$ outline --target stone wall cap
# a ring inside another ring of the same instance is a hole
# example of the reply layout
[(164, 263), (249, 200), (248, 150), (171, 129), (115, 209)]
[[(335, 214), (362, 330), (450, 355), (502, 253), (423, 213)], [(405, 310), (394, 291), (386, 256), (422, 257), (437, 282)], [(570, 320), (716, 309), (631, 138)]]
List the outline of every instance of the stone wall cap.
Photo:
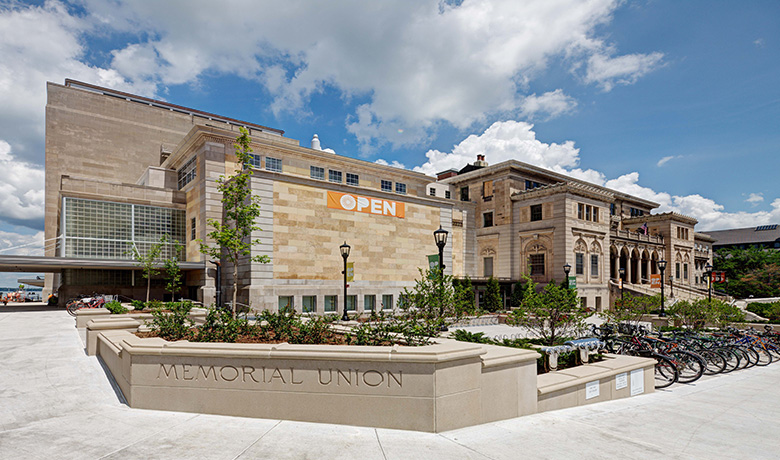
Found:
[(537, 379), (537, 391), (539, 395), (543, 395), (580, 385), (584, 385), (589, 382), (616, 375), (625, 372), (655, 366), (655, 359), (621, 355), (613, 355), (607, 354), (604, 361), (539, 375)]
[(86, 328), (90, 330), (106, 330), (122, 328), (123, 329), (140, 327), (141, 323), (137, 320), (132, 318), (115, 318), (110, 317), (106, 318), (97, 318), (89, 320), (86, 325)]

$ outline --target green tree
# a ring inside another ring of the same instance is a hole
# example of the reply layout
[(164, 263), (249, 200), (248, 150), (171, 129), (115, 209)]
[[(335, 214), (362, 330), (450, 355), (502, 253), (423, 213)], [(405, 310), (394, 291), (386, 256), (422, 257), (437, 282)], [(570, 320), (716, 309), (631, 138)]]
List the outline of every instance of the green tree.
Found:
[(525, 291), (520, 306), (512, 312), (508, 319), (508, 323), (529, 328), (536, 335), (547, 345), (555, 345), (562, 338), (573, 334), (577, 334), (585, 329), (585, 319), (592, 314), (581, 308), (576, 289), (563, 288), (554, 282), (548, 283), (541, 292), (537, 292), (537, 284), (527, 278), (525, 285)]
[(511, 308), (515, 309), (520, 307), (522, 302), (525, 289), (524, 283), (519, 281), (514, 284), (510, 300), (510, 304)]
[(163, 269), (166, 275), (166, 288), (171, 295), (173, 300), (175, 301), (175, 295), (180, 291), (182, 282), (182, 273), (179, 264), (179, 255), (182, 249), (182, 244), (175, 240), (173, 242), (173, 255), (164, 260)]
[(237, 306), (238, 276), (238, 263), (244, 258), (254, 262), (265, 263), (271, 261), (267, 255), (251, 256), (251, 250), (253, 246), (259, 243), (259, 239), (251, 239), (252, 232), (261, 230), (256, 221), (260, 214), (260, 198), (252, 194), (250, 179), (252, 172), (250, 164), (252, 150), (250, 146), (251, 139), (246, 129), (240, 128), (241, 135), (237, 138), (234, 147), (239, 169), (232, 177), (221, 176), (217, 181), (219, 190), (222, 194), (222, 200), (224, 216), (223, 222), (210, 218), (207, 223), (214, 229), (206, 235), (215, 242), (217, 246), (211, 246), (201, 241), (200, 248), (201, 252), (214, 259), (226, 258), (232, 265), (233, 272), (232, 283), (232, 311), (235, 316)]
[(616, 323), (628, 323), (636, 326), (641, 320), (642, 316), (650, 314), (654, 311), (660, 309), (661, 298), (660, 294), (652, 296), (635, 296), (630, 293), (626, 293), (624, 297), (619, 297), (615, 302), (613, 308), (603, 312), (608, 321)]
[(151, 282), (152, 277), (159, 273), (160, 269), (160, 264), (158, 260), (162, 252), (163, 247), (167, 244), (167, 236), (163, 235), (158, 242), (151, 245), (148, 251), (143, 253), (138, 249), (136, 245), (133, 245), (131, 253), (138, 266), (140, 266), (142, 270), (143, 276), (147, 281), (146, 302), (149, 302)]
[(405, 288), (400, 298), (404, 299), (403, 307), (409, 314), (414, 316), (423, 323), (433, 328), (445, 326), (448, 320), (460, 318), (466, 310), (465, 303), (466, 296), (463, 292), (464, 288), (458, 283), (453, 283), (452, 276), (441, 273), (440, 269), (425, 270), (419, 269), (420, 277), (416, 281), (413, 289)]
[(498, 281), (494, 277), (490, 276), (487, 283), (485, 293), (483, 299), (483, 304), (480, 308), (492, 313), (503, 309), (500, 288)]
[(739, 298), (756, 297), (774, 297), (780, 295), (780, 251), (752, 246), (746, 249), (732, 248), (720, 249), (714, 254), (713, 261), (715, 271), (722, 271), (726, 273), (727, 280), (726, 284), (715, 284), (712, 288), (725, 290), (729, 295)]
[(475, 311), (475, 291), (472, 283), (469, 277), (467, 276), (461, 280), (453, 279), (453, 287), (458, 297), (456, 304), (461, 309), (460, 314), (473, 314)]

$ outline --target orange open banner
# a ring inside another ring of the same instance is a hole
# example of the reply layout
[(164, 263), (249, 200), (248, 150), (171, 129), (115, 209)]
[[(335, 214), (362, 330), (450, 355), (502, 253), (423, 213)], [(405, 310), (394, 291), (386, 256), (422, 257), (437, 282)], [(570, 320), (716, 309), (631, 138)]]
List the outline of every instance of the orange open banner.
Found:
[(405, 218), (405, 204), (400, 202), (393, 201), (376, 198), (371, 198), (357, 195), (328, 191), (327, 194), (327, 206), (328, 208), (372, 214), (396, 217), (401, 218)]

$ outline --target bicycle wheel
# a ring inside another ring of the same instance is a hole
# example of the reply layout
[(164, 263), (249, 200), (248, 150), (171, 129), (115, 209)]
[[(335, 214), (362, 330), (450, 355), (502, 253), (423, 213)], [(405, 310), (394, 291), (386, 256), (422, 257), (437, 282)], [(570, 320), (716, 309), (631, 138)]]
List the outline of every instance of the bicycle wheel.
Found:
[(68, 313), (72, 316), (76, 316), (76, 311), (81, 308), (82, 305), (80, 300), (73, 300), (69, 302), (68, 302), (66, 306), (66, 309)]
[(697, 353), (705, 359), (706, 364), (704, 372), (705, 375), (713, 375), (718, 374), (724, 372), (727, 366), (727, 361), (724, 356), (712, 350), (702, 350)]
[(739, 347), (742, 353), (744, 354), (748, 361), (748, 364), (744, 367), (747, 368), (752, 367), (756, 365), (759, 361), (759, 357), (758, 352), (744, 345)]
[(766, 348), (758, 346), (759, 347), (752, 347), (751, 350), (755, 351), (758, 355), (758, 360), (756, 364), (758, 366), (766, 366), (770, 364), (773, 360), (772, 356)]
[(723, 356), (726, 361), (727, 366), (724, 370), (725, 374), (741, 368), (741, 364), (742, 358), (741, 354), (727, 347), (721, 347), (714, 350)]
[(699, 379), (703, 375), (706, 365), (704, 359), (691, 352), (682, 350), (671, 350), (665, 353), (665, 354), (670, 357), (677, 368), (679, 374), (678, 379), (678, 383), (691, 383)]
[(662, 355), (656, 354), (653, 356), (656, 360), (655, 371), (655, 389), (661, 389), (666, 388), (678, 381), (679, 375), (675, 364), (669, 359)]

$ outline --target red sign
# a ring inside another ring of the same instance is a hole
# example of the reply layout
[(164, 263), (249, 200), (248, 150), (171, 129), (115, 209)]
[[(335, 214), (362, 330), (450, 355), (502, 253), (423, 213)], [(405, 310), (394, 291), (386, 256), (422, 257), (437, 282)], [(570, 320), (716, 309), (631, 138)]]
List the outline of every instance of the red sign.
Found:
[(661, 287), (661, 278), (660, 274), (651, 274), (650, 277), (651, 284), (650, 287), (654, 289), (660, 289)]

